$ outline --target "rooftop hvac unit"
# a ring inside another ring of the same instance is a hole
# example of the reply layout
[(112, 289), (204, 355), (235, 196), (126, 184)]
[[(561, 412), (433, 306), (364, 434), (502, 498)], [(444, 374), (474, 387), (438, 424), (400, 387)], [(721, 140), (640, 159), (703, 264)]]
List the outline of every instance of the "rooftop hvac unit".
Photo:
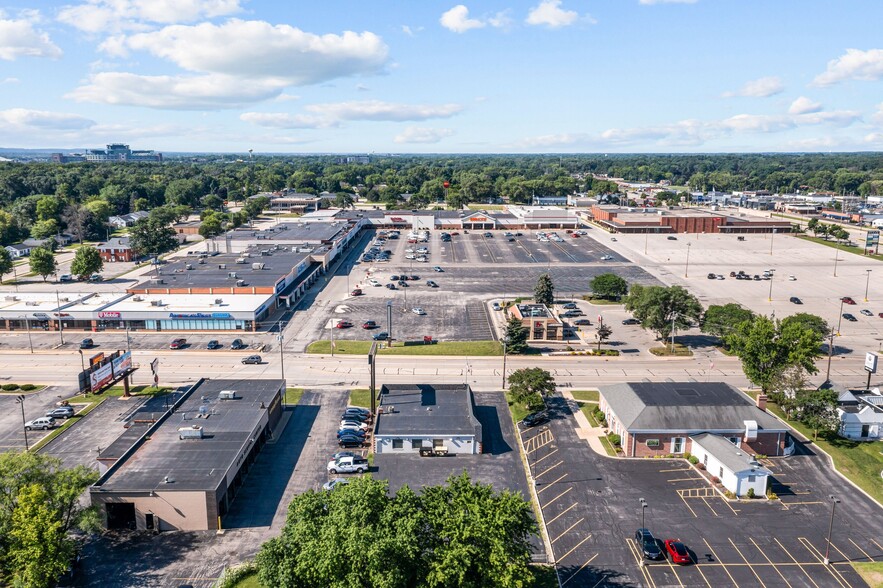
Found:
[(154, 300), (150, 301), (151, 306), (163, 307), (163, 303), (162, 300)]
[(137, 295), (133, 297), (132, 300), (138, 302), (143, 301), (143, 297)]
[(149, 279), (150, 284), (162, 284), (164, 283), (164, 279), (159, 277), (154, 277)]
[(193, 425), (189, 427), (183, 427), (178, 429), (179, 437), (180, 440), (189, 439), (203, 439), (203, 428), (198, 425)]
[(255, 270), (263, 270), (265, 266), (265, 264), (263, 263), (252, 263), (252, 269)]
[(20, 299), (16, 296), (5, 296), (5, 301), (17, 301)]
[(223, 299), (219, 298), (218, 298), (214, 300), (214, 304), (219, 305), (223, 304)]
[(233, 390), (223, 390), (219, 392), (219, 400), (232, 400), (236, 399), (236, 392)]
[(185, 269), (187, 270), (191, 270), (193, 269), (193, 265), (189, 263), (185, 265)]
[(37, 301), (27, 301), (25, 302), (26, 306), (39, 306), (39, 302)]
[(226, 264), (219, 264), (218, 269), (222, 270), (227, 268)]

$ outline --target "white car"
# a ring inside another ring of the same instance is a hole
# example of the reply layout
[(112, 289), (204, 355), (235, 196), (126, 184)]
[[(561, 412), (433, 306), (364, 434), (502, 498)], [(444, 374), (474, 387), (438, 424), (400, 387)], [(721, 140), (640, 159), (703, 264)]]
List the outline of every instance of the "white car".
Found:
[(421, 308), (420, 307), (416, 307), (412, 309), (412, 313), (416, 314), (417, 315), (426, 315), (425, 311)]
[(609, 255), (605, 255), (601, 257), (601, 260), (608, 261), (613, 260), (613, 257)]
[(796, 281), (796, 277), (793, 275), (789, 275), (788, 280), (791, 281)]
[(371, 286), (380, 287), (381, 285), (382, 284), (378, 281), (372, 278), (369, 278), (367, 281)]
[(325, 483), (322, 487), (324, 491), (331, 491), (335, 489), (335, 488), (339, 486), (343, 486), (349, 483), (349, 480), (345, 478), (335, 478)]
[(429, 249), (425, 247), (422, 247), (418, 249), (417, 248), (416, 253), (425, 254), (429, 253)]
[(344, 420), (346, 419), (340, 421), (340, 429), (349, 429), (368, 430), (369, 426), (367, 423), (362, 422), (354, 420)]
[(416, 261), (421, 262), (428, 262), (428, 258), (422, 255), (418, 257), (417, 256)]
[(352, 457), (343, 457), (336, 461), (332, 460), (327, 465), (327, 471), (332, 474), (343, 473), (362, 473), (368, 471), (369, 465), (366, 458), (359, 456), (354, 456)]
[(412, 248), (407, 248), (406, 250), (405, 248), (405, 253), (414, 253), (415, 250)]
[(56, 426), (56, 422), (54, 418), (50, 417), (41, 417), (25, 423), (24, 428), (29, 431), (34, 429), (47, 430)]
[(411, 253), (409, 253), (405, 255), (405, 259), (409, 260), (413, 260), (416, 258), (415, 254)]

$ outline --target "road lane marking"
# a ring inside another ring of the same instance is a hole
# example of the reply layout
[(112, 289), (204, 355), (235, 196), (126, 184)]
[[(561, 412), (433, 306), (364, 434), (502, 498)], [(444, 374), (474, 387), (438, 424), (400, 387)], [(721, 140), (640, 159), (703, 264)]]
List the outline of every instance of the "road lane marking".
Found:
[(766, 559), (769, 564), (773, 566), (776, 571), (788, 587), (791, 588), (791, 584), (784, 576), (778, 568), (770, 559), (765, 552), (757, 543), (752, 537), (748, 538), (757, 549), (760, 554)]
[(743, 560), (748, 566), (750, 570), (755, 576), (763, 587), (766, 588), (766, 586), (760, 577), (754, 569), (750, 563), (738, 547), (731, 538), (728, 538), (729, 541), (734, 548)]
[(579, 547), (582, 545), (592, 537), (592, 534), (589, 534), (581, 541), (562, 556), (556, 559), (559, 562), (563, 561), (563, 560)]
[(573, 490), (573, 486), (570, 486), (564, 491), (560, 494), (555, 497), (545, 504), (540, 507), (544, 510), (549, 506), (560, 498), (568, 493)]
[(559, 539), (585, 520), (584, 516), (583, 518), (581, 518), (567, 529), (558, 535), (555, 539), (551, 540), (552, 545), (553, 544)]
[[(591, 557), (575, 572), (569, 577), (564, 581), (560, 583), (562, 587), (574, 577), (577, 575), (596, 558), (599, 557), (597, 553)], [(606, 578), (602, 578), (599, 583), (605, 579)], [(598, 584), (594, 585), (597, 586)]]
[(577, 504), (575, 503), (569, 507), (565, 510), (560, 513), (550, 520), (546, 522), (546, 526), (548, 530), (549, 525), (550, 525), (559, 518), (577, 506)]
[(720, 563), (721, 566), (730, 578), (734, 585), (738, 588), (739, 585), (732, 576), (727, 568), (720, 559), (707, 540), (703, 538), (703, 540), (714, 558), (716, 562)]
[(546, 490), (564, 478), (569, 474), (566, 473), (557, 479), (553, 481), (548, 483), (544, 486), (541, 489), (537, 490), (537, 495), (542, 492)]

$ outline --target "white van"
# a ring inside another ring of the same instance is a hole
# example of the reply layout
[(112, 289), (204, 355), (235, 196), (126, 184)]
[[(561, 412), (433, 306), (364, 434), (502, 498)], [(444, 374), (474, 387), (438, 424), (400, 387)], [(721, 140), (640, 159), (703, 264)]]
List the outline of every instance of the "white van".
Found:
[(377, 287), (381, 286), (380, 282), (373, 278), (369, 278), (367, 281), (371, 286), (375, 286)]

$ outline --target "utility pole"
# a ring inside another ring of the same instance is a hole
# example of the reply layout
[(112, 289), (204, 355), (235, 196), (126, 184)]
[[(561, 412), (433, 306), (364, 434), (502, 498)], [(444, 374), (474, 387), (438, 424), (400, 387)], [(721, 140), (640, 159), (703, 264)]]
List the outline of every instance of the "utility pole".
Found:
[(829, 499), (830, 499), (832, 503), (831, 518), (830, 517), (829, 531), (827, 539), (826, 554), (825, 552), (824, 564), (829, 566), (830, 562), (829, 558), (832, 536), (833, 527), (836, 504), (841, 501), (833, 495), (829, 495)]
[(21, 411), (23, 427), (25, 443), (26, 447), (26, 452), (29, 451), (29, 444), (27, 432), (26, 421), (24, 409), (24, 405), (25, 395), (17, 395), (17, 401), (21, 407)]
[(29, 320), (27, 316), (23, 316), (24, 321), (26, 326), (27, 335), (29, 344), (30, 352), (32, 354), (34, 353), (31, 335), (29, 324)]
[(864, 299), (864, 302), (868, 302), (869, 282), (872, 269), (868, 269), (864, 271), (868, 272), (867, 273), (866, 287)]
[(508, 337), (503, 337), (501, 341), (503, 348), (503, 358), (502, 381), (502, 389), (505, 390), (506, 386), (506, 367), (507, 349), (507, 345), (509, 341)]
[(835, 334), (833, 328), (832, 329), (828, 337), (829, 341), (829, 349), (827, 367), (825, 384), (830, 384), (830, 377), (831, 365), (833, 354), (834, 345), (833, 342)]
[(686, 258), (685, 273), (684, 277), (687, 278), (688, 276), (689, 261), (689, 257), (691, 245), (691, 243), (687, 243), (687, 253)]
[(56, 313), (58, 320), (59, 329), (61, 345), (65, 344), (63, 333), (63, 322), (60, 309), (60, 303), (59, 294), (56, 289), (56, 300), (57, 302)]

